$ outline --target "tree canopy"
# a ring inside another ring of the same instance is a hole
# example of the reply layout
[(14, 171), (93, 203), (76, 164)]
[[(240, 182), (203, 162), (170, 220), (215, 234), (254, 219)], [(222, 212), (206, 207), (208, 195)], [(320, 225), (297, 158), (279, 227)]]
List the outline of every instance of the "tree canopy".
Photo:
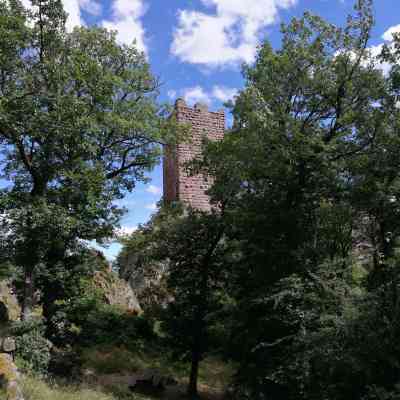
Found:
[[(62, 257), (77, 244), (77, 240), (101, 240), (111, 237), (123, 211), (112, 202), (134, 188), (135, 184), (146, 179), (146, 173), (158, 163), (161, 154), (160, 143), (167, 137), (169, 121), (165, 118), (166, 109), (157, 103), (158, 81), (152, 74), (144, 54), (137, 51), (135, 45), (121, 45), (116, 42), (116, 34), (105, 29), (80, 27), (69, 33), (64, 29), (66, 16), (60, 0), (32, 0), (32, 9), (26, 10), (18, 0), (7, 1), (0, 1), (1, 34), (0, 43), (0, 136), (2, 177), (10, 183), (1, 193), (2, 221), (12, 257), (26, 274), (26, 289), (33, 290), (34, 271), (38, 264), (48, 264), (49, 258)], [(31, 298), (33, 293), (26, 293), (25, 298)]]

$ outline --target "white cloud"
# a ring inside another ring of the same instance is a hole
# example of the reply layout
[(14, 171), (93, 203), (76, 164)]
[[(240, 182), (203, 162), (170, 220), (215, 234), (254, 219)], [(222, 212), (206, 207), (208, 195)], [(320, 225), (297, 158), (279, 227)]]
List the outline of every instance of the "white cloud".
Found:
[[(382, 70), (385, 75), (389, 73), (392, 67), (391, 63), (379, 61), (378, 58), (382, 52), (384, 44), (381, 44), (369, 47), (371, 57), (377, 60), (377, 66)], [(400, 25), (395, 25), (397, 26), (393, 26), (387, 30), (385, 32), (382, 36), (382, 39), (386, 41), (391, 43), (386, 44), (390, 50), (394, 51), (393, 34), (400, 33)]]
[(388, 29), (382, 36), (382, 38), (386, 41), (392, 41), (393, 39), (393, 34), (398, 33), (400, 33), (400, 24), (395, 26), (394, 26)]
[(201, 86), (197, 86), (188, 88), (182, 90), (182, 96), (188, 104), (203, 103), (210, 105), (214, 99), (222, 102), (226, 102), (233, 99), (235, 95), (237, 95), (238, 91), (236, 88), (232, 88), (221, 86), (216, 85), (209, 91), (204, 90)]
[[(400, 32), (400, 25), (396, 25), (391, 27), (382, 35), (382, 39), (391, 43), (386, 43), (386, 45), (391, 51), (395, 51), (395, 45), (393, 39), (393, 35)], [(372, 57), (376, 59), (382, 52), (384, 43), (369, 47), (370, 52)], [(377, 59), (378, 64), (377, 64), (380, 69), (382, 69), (383, 73), (386, 75), (389, 73), (392, 67), (392, 64), (378, 60)]]
[(120, 43), (131, 44), (135, 39), (138, 50), (146, 52), (145, 39), (145, 31), (140, 18), (146, 13), (146, 8), (143, 0), (114, 0), (112, 8), (113, 12), (112, 19), (103, 21), (102, 24), (105, 28), (117, 31), (117, 39)]
[(183, 98), (184, 98), (186, 102), (191, 104), (200, 102), (203, 103), (210, 104), (212, 100), (209, 94), (205, 92), (203, 88), (200, 86), (194, 86), (196, 87), (188, 88), (183, 90)]
[[(117, 40), (121, 43), (131, 44), (136, 39), (137, 48), (141, 51), (146, 51), (145, 40), (145, 32), (142, 24), (141, 17), (146, 13), (146, 8), (143, 0), (114, 0), (112, 4), (112, 19), (102, 21), (102, 26), (108, 29), (117, 31)], [(64, 8), (68, 16), (66, 24), (67, 31), (72, 31), (75, 26), (85, 25), (81, 13), (81, 9), (93, 15), (98, 16), (102, 14), (102, 6), (100, 0), (62, 0)], [(32, 8), (31, 0), (22, 0), (25, 7)]]
[(232, 99), (238, 94), (238, 90), (234, 88), (230, 88), (222, 86), (214, 86), (212, 93), (215, 98), (224, 103), (230, 100), (234, 100)]
[(252, 62), (255, 56), (261, 30), (277, 21), (279, 8), (285, 9), (295, 5), (298, 0), (201, 0), (206, 7), (215, 7), (216, 11), (214, 15), (196, 11), (184, 10), (178, 10), (178, 25), (174, 32), (173, 42), (171, 48), (171, 52), (183, 61), (215, 67), (227, 64), (236, 64), (242, 62)]
[[(386, 75), (390, 72), (391, 64), (387, 62), (383, 62), (380, 58), (384, 45), (383, 43), (378, 45), (374, 45), (367, 48), (367, 52), (363, 56), (361, 63), (362, 66), (367, 67), (372, 64), (376, 66), (376, 68), (381, 69), (384, 74)], [(353, 52), (349, 52), (349, 54), (351, 61), (355, 62), (357, 58), (356, 54)], [(339, 50), (335, 53), (335, 57), (341, 54), (345, 54), (347, 52)], [(389, 44), (389, 48), (393, 50), (393, 44)]]
[(31, 1), (29, 0), (22, 0), (22, 3), (25, 8), (31, 8)]
[(390, 71), (392, 65), (387, 62), (383, 62), (377, 58), (381, 55), (383, 48), (383, 44), (379, 44), (381, 45), (372, 46), (368, 48), (370, 52), (371, 57), (376, 60), (377, 66), (377, 67), (381, 69), (386, 76)]
[(63, 0), (64, 9), (68, 15), (67, 21), (66, 23), (66, 27), (68, 31), (72, 31), (75, 26), (79, 26), (84, 24), (83, 23), (81, 16), (80, 9), (80, 4), (79, 0)]
[(152, 203), (145, 206), (145, 208), (149, 210), (154, 211), (158, 208), (157, 207), (156, 203)]
[(98, 1), (94, 0), (80, 0), (80, 5), (83, 10), (92, 15), (97, 16), (101, 15), (102, 11), (102, 6)]
[(146, 188), (146, 192), (150, 193), (154, 195), (160, 195), (162, 191), (160, 187), (154, 185), (150, 185)]
[[(101, 13), (101, 5), (95, 0), (62, 0), (65, 12), (68, 14), (66, 23), (66, 27), (67, 31), (72, 31), (75, 26), (85, 25), (81, 15), (81, 8), (90, 13), (97, 15)], [(23, 0), (23, 6), (29, 9), (33, 9), (32, 8), (31, 0)]]

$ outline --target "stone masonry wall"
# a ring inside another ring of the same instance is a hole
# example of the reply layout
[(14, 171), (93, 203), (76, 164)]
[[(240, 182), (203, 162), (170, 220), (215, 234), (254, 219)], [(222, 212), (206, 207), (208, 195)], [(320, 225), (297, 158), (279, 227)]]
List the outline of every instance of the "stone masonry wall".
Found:
[(205, 193), (211, 184), (210, 179), (201, 175), (190, 176), (186, 173), (184, 164), (201, 154), (202, 141), (205, 136), (211, 140), (220, 140), (224, 137), (225, 123), (225, 115), (223, 110), (216, 112), (210, 112), (205, 104), (197, 104), (192, 108), (187, 106), (183, 99), (177, 99), (175, 106), (175, 114), (178, 122), (186, 123), (191, 126), (190, 134), (191, 138), (189, 142), (180, 144), (175, 148), (166, 147), (164, 159), (164, 198), (166, 202), (180, 201), (187, 205), (200, 210), (207, 211), (211, 209), (209, 198)]

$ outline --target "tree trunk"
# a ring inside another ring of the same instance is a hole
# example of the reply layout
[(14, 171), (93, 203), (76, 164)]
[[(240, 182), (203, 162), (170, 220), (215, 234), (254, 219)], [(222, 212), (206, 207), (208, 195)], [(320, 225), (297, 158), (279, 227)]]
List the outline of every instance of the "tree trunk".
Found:
[(35, 287), (34, 282), (34, 276), (31, 268), (25, 270), (24, 285), (24, 290), (22, 302), (21, 319), (24, 321), (29, 320), (31, 317), (33, 312), (34, 302)]
[(192, 352), (191, 368), (190, 379), (188, 389), (188, 396), (193, 399), (199, 398), (198, 397), (198, 390), (197, 386), (198, 380), (198, 376), (200, 357), (199, 351), (195, 348)]

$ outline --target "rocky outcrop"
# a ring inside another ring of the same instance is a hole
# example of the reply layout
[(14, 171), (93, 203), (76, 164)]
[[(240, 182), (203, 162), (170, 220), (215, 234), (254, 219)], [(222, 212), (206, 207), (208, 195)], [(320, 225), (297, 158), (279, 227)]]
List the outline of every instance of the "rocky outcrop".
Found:
[(129, 283), (130, 286), (145, 312), (149, 311), (154, 305), (159, 306), (168, 303), (169, 295), (165, 283), (165, 279), (168, 269), (167, 263), (157, 262), (148, 257), (146, 253), (151, 253), (151, 248), (145, 248), (140, 251), (133, 251), (128, 248), (119, 255), (118, 264), (120, 277)]
[(95, 286), (101, 289), (104, 294), (105, 300), (109, 304), (118, 306), (129, 312), (140, 313), (142, 311), (139, 303), (132, 288), (125, 280), (121, 279), (115, 274), (113, 272), (105, 271), (100, 271), (95, 274), (94, 281)]
[(14, 363), (11, 355), (4, 353), (0, 353), (0, 387), (6, 390), (6, 400), (24, 400), (22, 392), (20, 388), (19, 381), (19, 374), (17, 368)]
[(12, 287), (9, 281), (3, 280), (5, 281), (0, 281), (0, 324), (5, 323), (11, 321), (15, 321), (20, 318), (21, 310), (16, 296), (13, 292)]

